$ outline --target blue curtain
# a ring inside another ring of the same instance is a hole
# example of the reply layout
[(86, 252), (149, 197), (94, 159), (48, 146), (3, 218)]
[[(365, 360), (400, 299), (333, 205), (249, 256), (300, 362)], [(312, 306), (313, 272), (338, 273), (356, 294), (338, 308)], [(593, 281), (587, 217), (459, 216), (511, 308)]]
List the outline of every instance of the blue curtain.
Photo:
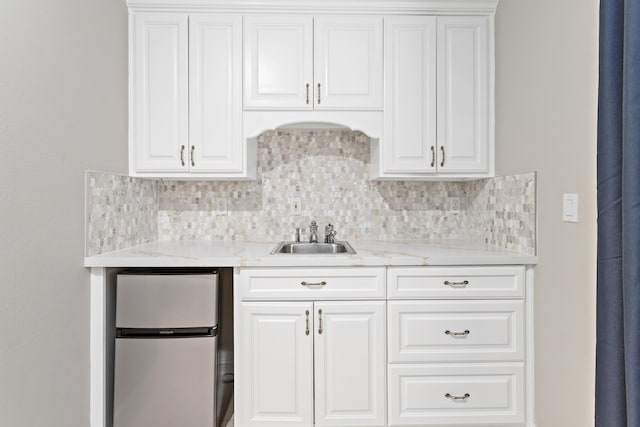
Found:
[(600, 0), (600, 79), (599, 83), (597, 171), (598, 227), (597, 316), (596, 391), (596, 427), (640, 427), (640, 0)]

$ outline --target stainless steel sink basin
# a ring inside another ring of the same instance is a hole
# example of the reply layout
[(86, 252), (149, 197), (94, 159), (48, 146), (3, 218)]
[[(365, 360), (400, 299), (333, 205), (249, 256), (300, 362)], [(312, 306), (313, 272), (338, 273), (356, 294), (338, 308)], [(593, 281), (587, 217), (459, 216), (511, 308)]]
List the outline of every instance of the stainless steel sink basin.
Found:
[(322, 254), (355, 254), (356, 252), (347, 241), (337, 241), (334, 243), (298, 243), (290, 241), (281, 241), (270, 254), (299, 254), (303, 255)]

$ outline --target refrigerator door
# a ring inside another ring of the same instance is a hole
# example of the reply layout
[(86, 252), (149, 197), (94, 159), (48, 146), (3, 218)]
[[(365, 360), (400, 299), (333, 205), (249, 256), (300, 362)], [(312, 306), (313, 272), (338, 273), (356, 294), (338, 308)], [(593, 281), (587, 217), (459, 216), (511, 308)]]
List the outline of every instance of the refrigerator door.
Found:
[(196, 338), (142, 339), (116, 339), (114, 391), (114, 427), (210, 427), (215, 427), (215, 389), (216, 337), (195, 337)]
[(218, 321), (217, 316), (218, 274), (186, 274), (182, 275), (156, 274), (119, 274), (117, 280), (116, 311), (116, 328), (181, 328), (215, 326)]

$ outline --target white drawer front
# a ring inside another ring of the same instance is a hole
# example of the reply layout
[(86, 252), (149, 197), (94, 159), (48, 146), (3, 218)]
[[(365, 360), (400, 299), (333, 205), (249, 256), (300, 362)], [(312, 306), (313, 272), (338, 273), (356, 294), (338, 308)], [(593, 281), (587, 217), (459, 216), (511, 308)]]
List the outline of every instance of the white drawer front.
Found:
[(389, 348), (389, 362), (430, 362), (517, 361), (524, 360), (525, 327), (524, 322), (524, 301), (393, 301), (388, 303), (389, 322), (388, 326)]
[(505, 364), (417, 365), (389, 365), (389, 426), (432, 425), (477, 425), (514, 424), (523, 423), (525, 418), (524, 397), (524, 363), (503, 363)]
[(289, 299), (302, 300), (333, 299), (385, 299), (385, 267), (363, 268), (356, 267), (336, 268), (244, 268), (240, 270), (241, 292), (241, 298), (245, 300), (257, 299), (264, 300), (285, 300)]
[(388, 268), (388, 296), (395, 299), (412, 298), (522, 298), (524, 294), (524, 266), (497, 266), (493, 267), (396, 267)]

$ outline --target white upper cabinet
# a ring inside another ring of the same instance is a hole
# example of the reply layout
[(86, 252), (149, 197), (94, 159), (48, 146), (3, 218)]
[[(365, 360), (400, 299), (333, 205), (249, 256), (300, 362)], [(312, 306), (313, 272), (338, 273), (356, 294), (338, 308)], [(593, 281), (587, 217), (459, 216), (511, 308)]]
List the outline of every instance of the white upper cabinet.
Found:
[(391, 174), (415, 173), (420, 174), (436, 172), (435, 152), (436, 140), (436, 18), (427, 16), (403, 16), (385, 18), (385, 85), (386, 89), (383, 151), (381, 159), (384, 171)]
[(383, 55), (383, 21), (381, 17), (358, 16), (323, 16), (315, 18), (303, 15), (260, 15), (244, 17), (244, 109), (301, 110), (381, 110), (383, 95)]
[(307, 127), (328, 123), (360, 131), (371, 137), (371, 178), (376, 179), (462, 179), (494, 176), (494, 17), (497, 0), (408, 0), (401, 5), (391, 0), (344, 0), (335, 8), (319, 0), (284, 5), (270, 0), (200, 0), (191, 8), (177, 0), (128, 0), (130, 15), (130, 104), (129, 163), (131, 176), (189, 179), (254, 179), (257, 171), (256, 138), (266, 130), (302, 123)]
[(489, 173), (489, 158), (493, 153), (489, 144), (490, 139), (489, 60), (489, 18), (485, 17), (438, 17), (438, 137), (439, 173)]
[(246, 144), (242, 135), (242, 16), (236, 15), (139, 12), (131, 15), (131, 38), (132, 42), (130, 116), (130, 175), (137, 176), (177, 178), (250, 178), (247, 166)]
[(313, 59), (313, 18), (305, 16), (267, 16), (253, 15), (245, 17), (244, 30), (244, 106), (248, 109), (312, 109)]
[(170, 172), (187, 172), (188, 130), (188, 71), (187, 67), (188, 49), (188, 20), (186, 14), (176, 13), (144, 13), (133, 15), (131, 25), (132, 33), (131, 37), (132, 49), (131, 71), (132, 87), (130, 111), (131, 121), (130, 138), (134, 141), (130, 148), (131, 172), (149, 172), (159, 170)]
[(314, 56), (315, 98), (314, 109), (348, 109), (381, 110), (383, 97), (383, 19), (379, 17), (359, 16), (324, 16), (315, 18)]
[(199, 14), (190, 17), (189, 27), (189, 170), (194, 173), (243, 172), (243, 159), (241, 88), (242, 16), (229, 15)]
[(494, 175), (493, 72), (493, 18), (489, 16), (395, 16), (385, 18), (385, 84), (384, 137), (372, 150), (372, 178), (407, 179), (436, 177), (457, 178), (474, 178)]

